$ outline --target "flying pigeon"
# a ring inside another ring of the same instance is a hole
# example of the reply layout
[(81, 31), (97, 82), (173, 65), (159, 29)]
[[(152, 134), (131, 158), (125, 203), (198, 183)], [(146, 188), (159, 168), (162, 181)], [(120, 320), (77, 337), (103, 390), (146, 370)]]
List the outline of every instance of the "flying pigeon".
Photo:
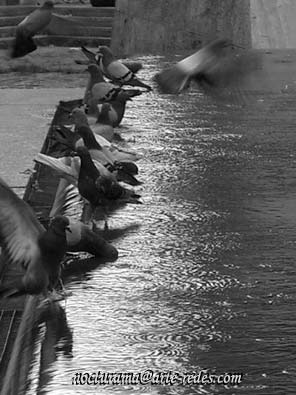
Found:
[(66, 231), (69, 230), (69, 221), (66, 217), (60, 216), (54, 217), (46, 231), (39, 222), (30, 206), (18, 197), (2, 179), (0, 179), (0, 243), (6, 254), (10, 263), (17, 264), (24, 273), (20, 281), (14, 282), (5, 286), (5, 290), (1, 289), (1, 293), (7, 296), (17, 295), (26, 293), (33, 294), (43, 293), (45, 295), (56, 286), (60, 278), (61, 263), (66, 251)]
[(207, 94), (212, 94), (219, 95), (223, 91), (230, 89), (238, 89), (244, 84), (246, 77), (258, 67), (259, 56), (255, 52), (244, 50), (239, 51), (235, 48), (240, 48), (228, 40), (224, 39), (219, 39), (208, 44), (192, 55), (182, 60), (170, 68), (166, 69), (155, 75), (155, 79), (161, 91), (164, 93), (178, 94), (189, 86), (191, 81), (195, 81)]
[(37, 47), (33, 39), (35, 35), (45, 29), (50, 22), (52, 17), (52, 12), (54, 7), (54, 3), (50, 0), (46, 0), (43, 5), (35, 10), (24, 19), (18, 24), (16, 30), (16, 34), (11, 54), (12, 58), (22, 57), (36, 50)]

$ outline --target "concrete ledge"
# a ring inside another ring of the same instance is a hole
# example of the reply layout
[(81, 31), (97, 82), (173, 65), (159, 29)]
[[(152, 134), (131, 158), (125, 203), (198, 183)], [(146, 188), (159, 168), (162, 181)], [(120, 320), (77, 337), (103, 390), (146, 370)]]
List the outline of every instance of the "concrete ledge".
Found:
[(39, 301), (38, 297), (29, 296), (27, 299), (21, 322), (17, 333), (8, 367), (3, 382), (3, 386), (1, 391), (1, 395), (24, 394), (26, 387), (26, 381), (30, 368), (30, 363), (32, 359), (34, 350), (32, 334), (33, 329), (36, 322), (37, 312), (36, 308)]

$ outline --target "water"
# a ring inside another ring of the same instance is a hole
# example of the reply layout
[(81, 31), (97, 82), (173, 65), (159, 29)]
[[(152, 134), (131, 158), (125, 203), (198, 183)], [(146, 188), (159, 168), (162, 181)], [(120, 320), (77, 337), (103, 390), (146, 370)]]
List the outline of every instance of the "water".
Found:
[[(270, 68), (272, 86), (255, 94), (255, 105), (248, 108), (209, 101), (196, 89), (176, 97), (154, 93), (143, 95), (130, 103), (121, 131), (131, 148), (146, 153), (139, 163), (140, 179), (145, 182), (140, 189), (145, 205), (124, 208), (110, 217), (110, 228), (128, 228), (114, 243), (119, 251), (119, 260), (69, 278), (65, 288), (73, 293), (66, 301), (66, 320), (61, 321), (61, 332), (68, 327), (63, 342), (73, 352), (64, 352), (61, 344), (50, 363), (50, 369), (38, 384), (44, 388), (37, 393), (60, 394), (185, 394), (246, 394), (267, 395), (294, 394), (296, 382), (295, 331), (295, 285), (296, 281), (295, 252), (296, 205), (295, 100), (293, 63), (275, 64)], [(80, 371), (142, 372), (148, 369), (155, 371), (189, 372), (207, 370), (212, 373), (244, 373), (240, 385), (133, 386), (75, 386), (71, 385), (73, 374)], [(146, 67), (141, 74), (147, 81), (164, 60), (152, 57), (144, 59)], [(29, 393), (35, 394), (39, 375), (36, 361)], [(282, 92), (287, 80), (292, 84)]]

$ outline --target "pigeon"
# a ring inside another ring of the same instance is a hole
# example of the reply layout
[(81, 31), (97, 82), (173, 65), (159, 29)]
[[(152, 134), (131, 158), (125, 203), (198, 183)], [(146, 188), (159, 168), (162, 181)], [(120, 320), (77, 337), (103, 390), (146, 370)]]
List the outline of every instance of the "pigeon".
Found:
[(259, 57), (253, 52), (245, 50), (239, 52), (234, 48), (242, 48), (225, 39), (219, 39), (208, 44), (192, 55), (182, 60), (170, 68), (166, 69), (155, 75), (154, 79), (163, 93), (178, 94), (190, 85), (190, 81), (194, 81), (208, 94), (218, 94), (229, 88), (238, 88), (244, 83), (244, 79), (258, 66)]
[(95, 67), (92, 67), (90, 63), (90, 66), (89, 64), (86, 70), (89, 74), (87, 83), (84, 95), (83, 102), (86, 105), (91, 98), (91, 91), (93, 86), (97, 83), (104, 83), (106, 82), (100, 69), (96, 64), (95, 62), (93, 63)]
[[(116, 181), (110, 179), (101, 174), (95, 166), (88, 150), (86, 147), (78, 147), (77, 153), (81, 160), (81, 163), (78, 180), (78, 188), (80, 195), (90, 203), (93, 213), (97, 207), (106, 208), (110, 203), (115, 202), (140, 204), (140, 196), (133, 191), (123, 187)], [(105, 228), (107, 228), (107, 221), (105, 217)]]
[[(133, 162), (137, 161), (143, 157), (142, 154), (131, 151), (118, 147), (113, 143), (111, 143), (106, 139), (102, 136), (98, 134), (94, 134), (95, 139), (98, 143), (100, 145), (107, 150), (112, 157), (115, 162)], [(63, 144), (67, 143), (72, 152), (74, 150), (79, 146), (84, 145), (83, 140), (80, 135), (76, 132), (72, 132), (72, 130), (64, 126), (60, 125), (58, 126), (54, 126), (55, 135), (51, 139), (57, 139), (59, 143)], [(139, 174), (136, 170), (133, 174)], [(83, 126), (89, 126), (87, 125), (82, 125)]]
[(118, 93), (118, 94), (116, 99), (106, 103), (96, 105), (92, 105), (93, 101), (90, 101), (90, 106), (92, 106), (92, 112), (96, 117), (97, 123), (108, 123), (115, 127), (119, 126), (124, 116), (127, 101), (131, 101), (132, 99), (127, 91), (122, 91)]
[(113, 54), (110, 48), (104, 45), (98, 47), (98, 51), (96, 55), (96, 60), (99, 65), (101, 70), (105, 76), (115, 83), (122, 85), (127, 85), (141, 87), (151, 91), (152, 89), (150, 86), (140, 81), (131, 70), (118, 60), (115, 59)]
[(35, 35), (45, 29), (46, 26), (50, 23), (52, 16), (52, 12), (54, 7), (54, 3), (50, 0), (46, 0), (42, 6), (35, 10), (30, 14), (18, 24), (16, 30), (16, 34), (11, 53), (11, 57), (15, 58), (24, 56), (36, 50), (37, 47), (33, 39)]
[(83, 140), (84, 144), (90, 151), (92, 158), (93, 159), (101, 163), (105, 166), (112, 172), (116, 171), (118, 180), (125, 182), (131, 185), (139, 185), (142, 183), (133, 176), (138, 174), (138, 168), (131, 160), (131, 154), (122, 152), (122, 153), (115, 149), (109, 149), (103, 136), (95, 135), (90, 127), (89, 127), (87, 118), (83, 111), (77, 108), (72, 111), (72, 118), (74, 118), (75, 124), (75, 134), (65, 127), (60, 126), (55, 128), (56, 132), (62, 132), (57, 134), (54, 137), (58, 142), (67, 146), (73, 151), (75, 151), (79, 140), (77, 133)]
[(52, 290), (57, 284), (60, 279), (61, 263), (66, 251), (66, 233), (69, 229), (69, 221), (66, 217), (60, 216), (53, 218), (47, 230), (39, 222), (30, 206), (18, 197), (2, 179), (0, 179), (0, 243), (11, 264), (17, 264), (24, 273), (20, 281), (14, 282), (5, 286), (5, 290), (1, 289), (1, 295), (10, 296), (25, 294), (42, 294), (47, 295), (48, 290)]
[[(71, 233), (67, 233), (67, 251), (72, 252), (86, 252), (97, 257), (103, 257), (113, 261), (118, 258), (118, 252), (116, 248), (106, 241), (99, 234), (99, 232), (94, 223), (90, 226), (80, 221), (75, 220), (72, 218), (68, 217), (69, 221), (69, 228), (71, 229)], [(66, 179), (61, 179), (58, 186), (54, 202), (51, 210), (49, 216), (54, 217), (58, 215), (67, 215), (67, 210), (71, 209), (71, 204), (73, 207), (73, 202), (77, 201), (78, 190), (70, 183)]]
[[(81, 45), (81, 49), (84, 55), (87, 57), (88, 61), (84, 62), (79, 60), (75, 62), (79, 64), (84, 64), (86, 65), (90, 63), (99, 64), (97, 63), (96, 54), (91, 51), (85, 47)], [(141, 62), (133, 61), (122, 61), (122, 62), (131, 72), (135, 74), (140, 70), (144, 67), (143, 66)]]
[[(107, 141), (112, 141), (114, 137), (114, 129), (112, 125), (111, 125), (109, 121), (108, 123), (97, 123), (93, 127), (92, 131), (94, 133), (104, 137)], [(75, 131), (79, 126), (85, 126), (89, 127), (89, 124), (87, 116), (84, 111), (80, 108), (74, 108), (72, 112), (70, 114), (70, 118), (74, 123), (75, 127)], [(105, 109), (106, 112), (109, 109)]]
[(126, 90), (114, 84), (109, 82), (105, 82), (102, 75), (102, 81), (95, 82), (98, 78), (98, 73), (102, 73), (99, 68), (96, 64), (90, 64), (87, 69), (91, 76), (91, 79), (89, 85), (89, 93), (87, 96), (86, 104), (88, 104), (88, 100), (93, 99), (98, 103), (109, 102), (116, 99), (119, 93), (123, 91), (127, 93), (130, 98), (135, 96), (142, 95), (143, 91), (136, 89), (128, 89)]
[[(40, 153), (38, 153), (34, 159), (36, 163), (37, 162), (49, 167), (57, 172), (60, 177), (65, 179), (73, 185), (77, 186), (78, 182), (78, 178), (80, 169), (80, 157), (76, 156), (71, 157), (69, 156), (57, 158)], [(112, 173), (99, 162), (93, 160), (94, 163), (99, 172), (106, 177), (110, 177), (112, 180), (116, 181), (116, 176)]]
[(138, 169), (136, 165), (131, 162), (117, 162), (111, 152), (104, 147), (99, 144), (94, 135), (89, 127), (85, 126), (80, 126), (77, 130), (77, 132), (82, 138), (85, 146), (89, 151), (91, 158), (101, 163), (111, 171), (111, 172), (116, 171), (117, 176), (117, 180), (125, 182), (131, 185), (137, 185), (142, 184), (133, 176), (138, 174)]

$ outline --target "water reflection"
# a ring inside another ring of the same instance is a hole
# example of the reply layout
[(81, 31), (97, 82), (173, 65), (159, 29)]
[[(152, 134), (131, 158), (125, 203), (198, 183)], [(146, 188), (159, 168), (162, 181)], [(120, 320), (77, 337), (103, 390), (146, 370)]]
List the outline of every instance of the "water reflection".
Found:
[(55, 373), (54, 364), (60, 356), (67, 359), (72, 359), (73, 334), (68, 324), (64, 308), (58, 303), (48, 303), (48, 302), (40, 308), (38, 322), (36, 323), (35, 336), (39, 338), (38, 347), (39, 347), (37, 360), (35, 362), (33, 378), (30, 391), (37, 394), (45, 394), (49, 392), (46, 389), (48, 385), (51, 381)]

